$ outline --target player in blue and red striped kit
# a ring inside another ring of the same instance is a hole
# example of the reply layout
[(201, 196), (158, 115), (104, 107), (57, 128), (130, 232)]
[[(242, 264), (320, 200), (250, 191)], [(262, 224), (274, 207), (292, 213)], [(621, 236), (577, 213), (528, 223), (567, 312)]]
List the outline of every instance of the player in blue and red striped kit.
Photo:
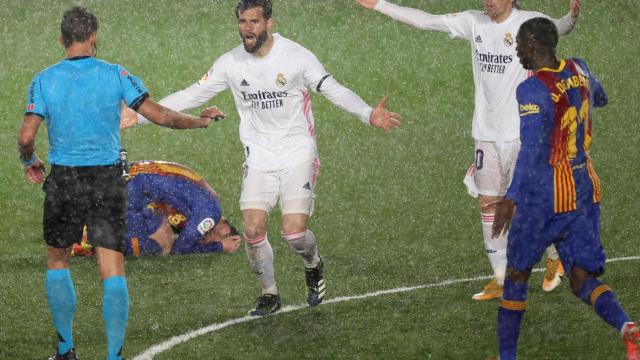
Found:
[(127, 186), (129, 199), (128, 218), (129, 227), (126, 248), (127, 255), (156, 255), (219, 252), (232, 252), (238, 249), (241, 239), (236, 230), (223, 216), (219, 197), (204, 178), (188, 167), (175, 163), (160, 161), (141, 161), (132, 163), (129, 169), (130, 180)]
[(515, 359), (517, 355), (517, 344), (522, 317), (527, 307), (528, 282), (532, 267), (539, 261), (547, 246), (554, 244), (569, 275), (572, 292), (595, 311), (603, 320), (620, 332), (626, 345), (629, 359), (638, 359), (637, 343), (640, 331), (619, 304), (612, 289), (597, 278), (604, 273), (605, 254), (600, 241), (600, 183), (589, 154), (592, 140), (592, 107), (604, 107), (608, 100), (604, 89), (581, 59), (557, 60), (555, 50), (559, 37), (555, 26), (549, 19), (535, 18), (523, 23), (517, 35), (517, 53), (524, 68), (536, 73), (518, 86), (517, 93), (521, 122), (520, 127), (522, 145), (517, 161), (513, 179), (505, 198), (498, 205), (492, 236), (498, 236), (509, 229), (507, 254), (508, 262), (503, 298), (499, 308), (497, 329), (501, 360)]

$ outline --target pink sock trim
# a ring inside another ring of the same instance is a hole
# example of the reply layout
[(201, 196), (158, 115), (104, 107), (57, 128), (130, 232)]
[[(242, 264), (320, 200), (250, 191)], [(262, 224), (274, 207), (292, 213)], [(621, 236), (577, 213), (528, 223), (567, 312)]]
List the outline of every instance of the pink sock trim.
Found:
[(292, 241), (305, 237), (307, 231), (305, 230), (306, 231), (295, 233), (283, 233), (282, 236), (285, 240), (290, 241)]
[(267, 236), (267, 234), (266, 233), (257, 237), (253, 239), (249, 238), (245, 232), (244, 237), (246, 242), (250, 245), (255, 245), (265, 240)]

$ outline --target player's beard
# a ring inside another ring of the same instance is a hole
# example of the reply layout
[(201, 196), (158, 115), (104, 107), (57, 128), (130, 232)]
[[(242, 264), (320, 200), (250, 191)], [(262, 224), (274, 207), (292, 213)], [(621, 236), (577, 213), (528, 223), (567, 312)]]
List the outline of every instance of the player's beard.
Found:
[(256, 35), (256, 40), (254, 45), (252, 46), (247, 44), (246, 40), (244, 35), (240, 34), (243, 40), (243, 43), (245, 51), (252, 54), (258, 51), (267, 40), (269, 35), (267, 29), (264, 30), (264, 31), (257, 36)]

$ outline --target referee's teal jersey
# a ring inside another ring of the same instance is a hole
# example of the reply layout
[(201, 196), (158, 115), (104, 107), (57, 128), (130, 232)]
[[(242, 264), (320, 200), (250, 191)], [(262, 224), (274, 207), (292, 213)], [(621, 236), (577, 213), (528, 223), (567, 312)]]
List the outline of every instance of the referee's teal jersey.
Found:
[(118, 160), (121, 140), (119, 126), (122, 100), (128, 106), (135, 108), (148, 96), (148, 92), (139, 78), (132, 75), (120, 65), (112, 64), (86, 56), (66, 59), (38, 73), (33, 79), (28, 90), (25, 114), (35, 114), (45, 119), (50, 147), (48, 155), (48, 162), (55, 165), (72, 166), (91, 166), (115, 164)]

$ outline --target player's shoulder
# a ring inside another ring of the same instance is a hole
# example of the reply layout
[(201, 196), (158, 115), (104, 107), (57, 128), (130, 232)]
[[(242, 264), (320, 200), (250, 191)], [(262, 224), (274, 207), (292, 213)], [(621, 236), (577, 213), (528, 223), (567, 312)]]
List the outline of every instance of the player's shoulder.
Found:
[(587, 64), (584, 60), (580, 58), (575, 57), (565, 60), (571, 62), (577, 67), (578, 71), (585, 75), (589, 74), (589, 68)]
[(123, 65), (116, 63), (112, 63), (103, 59), (91, 58), (92, 65), (101, 72), (119, 76), (122, 77), (128, 77), (132, 75), (129, 72)]
[(315, 56), (311, 51), (299, 43), (283, 36), (278, 33), (273, 34), (273, 35), (280, 53), (286, 54), (286, 56)]
[(517, 9), (513, 9), (513, 16), (514, 16), (518, 19), (520, 23), (523, 23), (528, 20), (535, 18), (541, 17), (545, 18), (549, 18), (549, 16), (537, 11), (525, 10)]
[(482, 11), (476, 10), (467, 10), (462, 12), (450, 13), (445, 15), (445, 19), (452, 21), (456, 21), (473, 23), (477, 23), (490, 22), (490, 18)]
[(218, 57), (215, 62), (218, 63), (222, 63), (229, 62), (242, 57), (242, 58), (247, 57), (248, 53), (244, 50), (244, 46), (241, 44), (237, 46)]
[(544, 84), (540, 79), (535, 76), (531, 76), (519, 84), (517, 88), (516, 92), (518, 99), (535, 97), (541, 94), (545, 94), (549, 91)]
[(33, 77), (32, 81), (35, 81), (39, 79), (45, 78), (50, 75), (56, 72), (60, 66), (61, 62), (57, 63), (49, 66), (36, 73)]

